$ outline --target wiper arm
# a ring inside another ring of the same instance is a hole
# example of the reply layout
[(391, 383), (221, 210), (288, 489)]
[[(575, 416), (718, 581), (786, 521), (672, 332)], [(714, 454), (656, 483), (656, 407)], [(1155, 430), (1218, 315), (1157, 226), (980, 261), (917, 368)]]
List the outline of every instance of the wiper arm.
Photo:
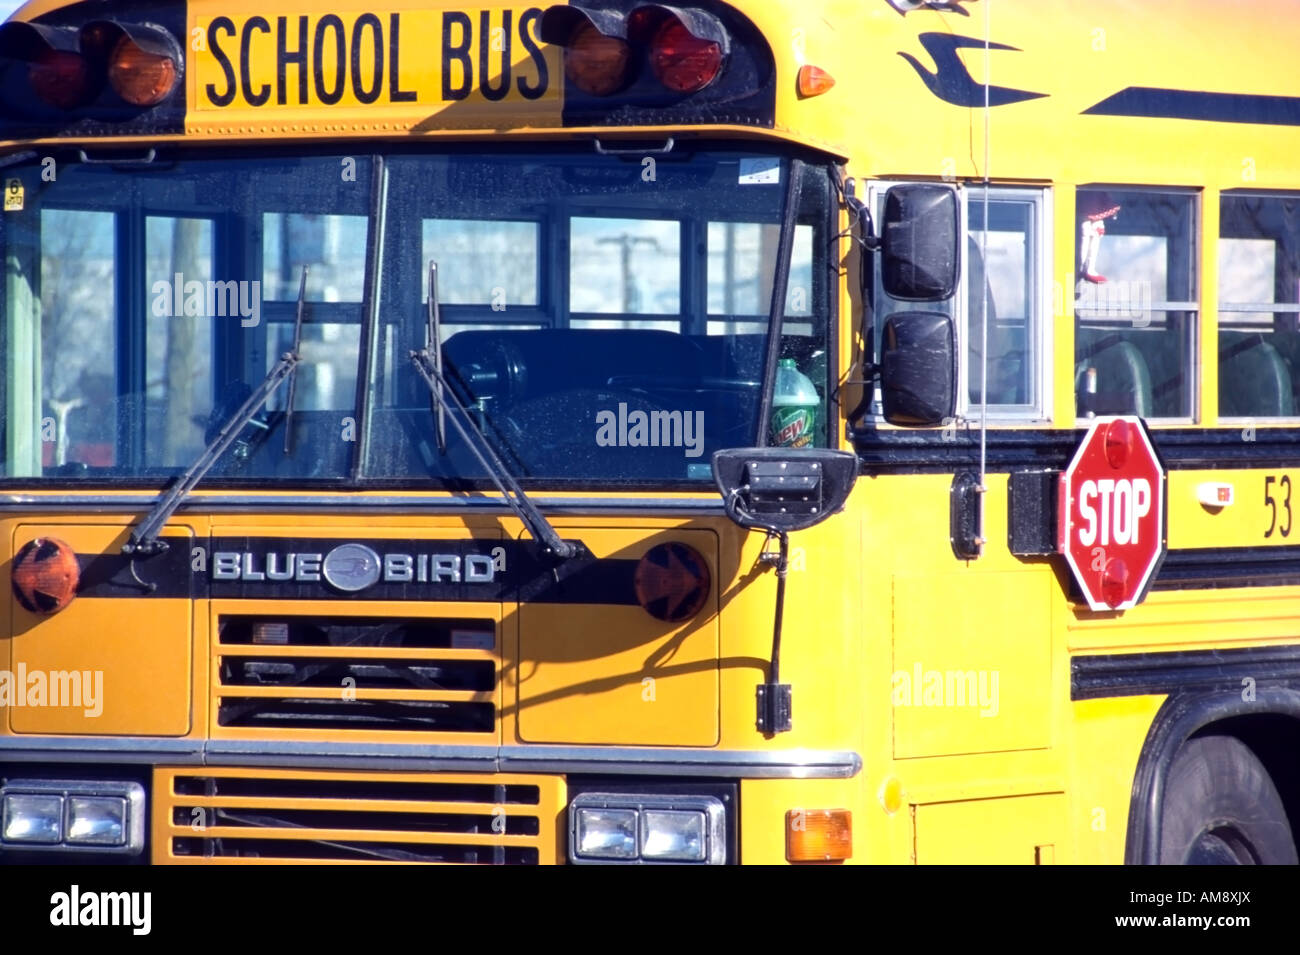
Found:
[(136, 527), (122, 547), (122, 553), (129, 555), (150, 555), (165, 552), (168, 546), (159, 536), (163, 527), (193, 489), (234, 441), (285, 379), (292, 378), (301, 360), (299, 352), (302, 310), (305, 297), (306, 271), (305, 266), (299, 292), (298, 315), (293, 349), (284, 353), (255, 390), (223, 425), (218, 434), (200, 456), (170, 489), (164, 493)]
[[(430, 259), (429, 266), (428, 313), (426, 327), (425, 353), (431, 356), (434, 367), (442, 379), (443, 365), (441, 346), (441, 317), (437, 283), (438, 267), (436, 261)], [(435, 422), (436, 437), (439, 454), (446, 455), (446, 425), (445, 404), (441, 383), (431, 397)]]
[(448, 410), (448, 399), (452, 406), (447, 416), (511, 508), (528, 529), (533, 539), (541, 543), (550, 554), (562, 560), (577, 557), (581, 550), (580, 545), (562, 540), (556, 531), (511, 475), (483, 433), (473, 421), (468, 410), (446, 380), (427, 347), (410, 353), (411, 359), (442, 411)]
[[(305, 264), (302, 270), (296, 309), (292, 354), (300, 356), (301, 336), (305, 302), (305, 297), (308, 268)], [(290, 455), (292, 451), (293, 419), (296, 388), (296, 368), (290, 372), (290, 381), (286, 404), (284, 450), (285, 455)]]

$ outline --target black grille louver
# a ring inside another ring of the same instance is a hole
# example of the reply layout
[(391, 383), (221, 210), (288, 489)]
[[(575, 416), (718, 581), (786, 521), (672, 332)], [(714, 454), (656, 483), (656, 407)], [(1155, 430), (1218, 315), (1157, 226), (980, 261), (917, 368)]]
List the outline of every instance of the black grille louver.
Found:
[(491, 733), (495, 727), (497, 670), (494, 621), (477, 619), (318, 617), (262, 617), (230, 615), (220, 619), (217, 726), (240, 729), (457, 733)]

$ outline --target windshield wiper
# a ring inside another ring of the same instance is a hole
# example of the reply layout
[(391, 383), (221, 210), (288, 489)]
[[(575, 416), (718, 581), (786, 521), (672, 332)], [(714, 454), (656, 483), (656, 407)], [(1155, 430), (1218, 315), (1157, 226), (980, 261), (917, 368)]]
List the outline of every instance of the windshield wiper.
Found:
[[(441, 338), (441, 317), (437, 283), (438, 269), (437, 262), (431, 259), (429, 265), (428, 310), (424, 351), (431, 356), (433, 365), (441, 378), (443, 367), (442, 353), (439, 345)], [(446, 417), (442, 386), (440, 383), (431, 397), (432, 410), (435, 420), (436, 438), (439, 454), (446, 455)]]
[[(305, 294), (308, 271), (308, 267), (304, 265), (302, 271), (296, 309), (293, 344), (291, 353), (296, 356), (300, 355), (302, 325), (305, 303)], [(296, 390), (296, 374), (291, 374), (288, 393), (286, 401), (284, 451), (285, 455), (290, 455), (292, 451), (292, 445), (294, 405)]]
[[(531, 536), (556, 558), (566, 560), (577, 556), (583, 551), (580, 544), (563, 540), (510, 473), (481, 429), (443, 374), (437, 325), (440, 317), (437, 305), (432, 303), (429, 310), (424, 349), (410, 352), (410, 358), (426, 384), (437, 407), (435, 418), (439, 432), (439, 450), (445, 448), (444, 421), (449, 419), (486, 473), (503, 496), (506, 502), (529, 530)], [(436, 298), (436, 263), (430, 263), (430, 298)]]
[(222, 426), (218, 434), (198, 458), (172, 487), (162, 496), (134, 529), (122, 547), (122, 553), (129, 555), (150, 555), (165, 552), (169, 545), (158, 536), (168, 520), (193, 489), (234, 441), (285, 379), (292, 379), (301, 360), (299, 353), (301, 322), (305, 299), (306, 271), (304, 266), (297, 304), (298, 314), (293, 349), (284, 353), (253, 392)]

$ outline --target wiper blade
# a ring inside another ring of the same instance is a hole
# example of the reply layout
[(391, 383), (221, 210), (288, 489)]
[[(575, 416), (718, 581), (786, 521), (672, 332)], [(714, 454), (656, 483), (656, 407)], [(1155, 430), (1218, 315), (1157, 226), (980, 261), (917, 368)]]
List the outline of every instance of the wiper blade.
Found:
[[(429, 266), (428, 313), (426, 327), (425, 353), (430, 355), (441, 380), (443, 369), (441, 346), (441, 317), (437, 283), (438, 267), (436, 261), (430, 259)], [(446, 426), (445, 403), (440, 383), (431, 398), (435, 420), (436, 437), (439, 454), (446, 455)]]
[[(165, 552), (168, 546), (159, 536), (164, 526), (184, 500), (234, 441), (286, 378), (292, 379), (301, 360), (299, 352), (302, 309), (305, 294), (306, 272), (305, 266), (299, 296), (299, 311), (293, 349), (284, 353), (255, 390), (223, 425), (217, 435), (200, 456), (171, 488), (163, 494), (132, 532), (122, 547), (122, 553), (129, 555), (150, 555)], [(291, 385), (289, 413), (292, 414), (292, 389)], [(287, 420), (286, 429), (292, 423)]]
[[(292, 354), (300, 355), (302, 325), (305, 305), (305, 297), (308, 267), (303, 265), (296, 309)], [(296, 367), (290, 373), (290, 383), (286, 403), (284, 449), (285, 455), (290, 455), (292, 451), (293, 419), (296, 388)]]
[(568, 559), (579, 555), (581, 548), (579, 544), (562, 540), (554, 528), (514, 479), (453, 389), (448, 384), (428, 347), (410, 353), (411, 360), (442, 410), (451, 412), (447, 416), (489, 477), (500, 491), (508, 504), (528, 529), (532, 537), (557, 559)]

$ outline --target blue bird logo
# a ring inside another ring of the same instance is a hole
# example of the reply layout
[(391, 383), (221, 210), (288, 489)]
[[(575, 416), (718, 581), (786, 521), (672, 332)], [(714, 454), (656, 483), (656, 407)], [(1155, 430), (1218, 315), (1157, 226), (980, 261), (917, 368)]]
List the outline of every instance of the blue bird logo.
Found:
[[(933, 94), (944, 101), (958, 106), (973, 107), (983, 106), (985, 102), (984, 86), (977, 82), (957, 55), (957, 49), (984, 48), (984, 40), (943, 33), (921, 33), (918, 38), (936, 65), (937, 72), (926, 70), (915, 57), (901, 51), (897, 54), (910, 63)], [(1049, 94), (991, 85), (988, 91), (988, 105), (1000, 106), (1046, 96)], [(998, 43), (989, 43), (989, 49), (1019, 52), (1018, 48)]]

